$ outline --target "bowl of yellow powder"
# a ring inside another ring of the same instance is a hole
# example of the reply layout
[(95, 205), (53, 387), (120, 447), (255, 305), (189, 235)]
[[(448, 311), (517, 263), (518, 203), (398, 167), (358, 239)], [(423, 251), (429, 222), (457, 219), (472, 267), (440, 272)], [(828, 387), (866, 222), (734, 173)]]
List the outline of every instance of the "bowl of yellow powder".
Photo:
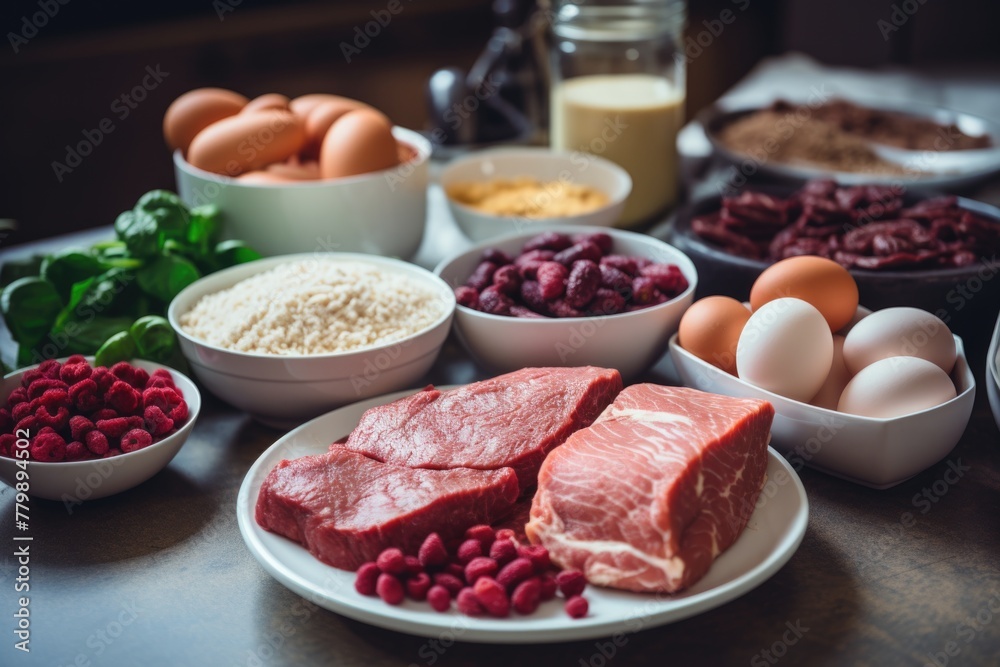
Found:
[(533, 228), (557, 224), (611, 227), (618, 220), (632, 186), (631, 178), (624, 169), (604, 158), (584, 152), (559, 152), (544, 148), (506, 148), (478, 152), (452, 161), (442, 172), (440, 180), (452, 215), (465, 235), (474, 241), (481, 241), (501, 236), (529, 231)]

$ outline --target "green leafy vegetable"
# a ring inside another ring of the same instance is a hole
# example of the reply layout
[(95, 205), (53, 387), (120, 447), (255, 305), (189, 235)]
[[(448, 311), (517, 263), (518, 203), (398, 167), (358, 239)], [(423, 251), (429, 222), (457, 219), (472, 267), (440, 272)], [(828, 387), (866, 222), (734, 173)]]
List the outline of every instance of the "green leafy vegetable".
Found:
[(78, 354), (98, 354), (98, 364), (129, 359), (137, 355), (182, 369), (186, 366), (174, 332), (161, 315), (178, 292), (201, 276), (232, 265), (257, 259), (261, 256), (238, 241), (220, 241), (220, 211), (212, 204), (189, 209), (175, 193), (157, 189), (142, 196), (134, 208), (119, 215), (114, 223), (116, 239), (99, 242), (88, 248), (65, 250), (48, 256), (5, 262), (0, 269), (0, 309), (18, 346), (18, 363), (23, 365), (45, 357)]

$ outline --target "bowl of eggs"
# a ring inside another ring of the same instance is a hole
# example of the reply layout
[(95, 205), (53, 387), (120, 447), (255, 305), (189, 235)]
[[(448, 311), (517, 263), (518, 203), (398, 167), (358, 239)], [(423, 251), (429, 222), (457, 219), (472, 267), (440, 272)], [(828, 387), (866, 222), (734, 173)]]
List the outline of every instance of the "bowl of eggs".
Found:
[(313, 94), (290, 99), (280, 94), (266, 94), (251, 100), (235, 92), (216, 88), (201, 88), (183, 94), (170, 105), (164, 117), (164, 137), (173, 154), (178, 191), (182, 199), (191, 206), (214, 204), (222, 210), (225, 237), (239, 238), (265, 255), (334, 250), (410, 258), (421, 244), (425, 225), (430, 143), (418, 133), (393, 125), (385, 115), (363, 102), (335, 95)]
[(858, 288), (850, 274), (834, 261), (802, 255), (777, 262), (760, 275), (751, 289), (749, 304), (719, 295), (698, 300), (686, 312), (669, 346), (671, 359), (684, 383), (697, 389), (734, 396), (768, 399), (776, 408), (772, 443), (797, 466), (806, 465), (879, 490), (894, 486), (943, 459), (959, 441), (971, 415), (975, 396), (975, 382), (965, 356), (962, 341), (935, 315), (913, 307), (893, 307), (872, 312), (858, 304)]

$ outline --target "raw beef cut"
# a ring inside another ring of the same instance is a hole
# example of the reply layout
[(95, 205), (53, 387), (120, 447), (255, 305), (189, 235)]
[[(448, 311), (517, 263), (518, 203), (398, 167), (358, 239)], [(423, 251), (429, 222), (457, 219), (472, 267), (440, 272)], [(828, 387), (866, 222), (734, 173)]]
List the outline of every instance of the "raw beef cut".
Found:
[(707, 572), (713, 560), (733, 543), (745, 528), (764, 482), (767, 463), (767, 446), (774, 409), (767, 401), (730, 398), (689, 389), (644, 384), (627, 387), (591, 427), (577, 432), (547, 457), (541, 469), (526, 532), (532, 542), (543, 544), (561, 567), (580, 569), (592, 584), (636, 591), (676, 592), (693, 584)]
[(494, 522), (509, 513), (518, 495), (519, 489), (514, 471), (508, 467), (487, 471), (464, 468), (444, 471), (408, 468), (380, 462), (335, 445), (327, 453), (282, 461), (269, 473), (261, 487), (256, 507), (256, 521), (265, 529), (300, 543), (322, 561), (335, 567), (353, 570), (365, 562), (374, 560), (383, 549), (392, 546), (414, 553), (428, 533), (436, 531), (446, 539), (458, 538), (469, 525)]
[(539, 468), (547, 453), (563, 443), (571, 433), (592, 423), (622, 389), (622, 380), (617, 370), (591, 367), (573, 368), (527, 368), (445, 392), (430, 388), (403, 399), (367, 410), (348, 439), (345, 447), (379, 460), (416, 468), (445, 469), (463, 467), (486, 470), (508, 467), (515, 469), (522, 490), (534, 486)]

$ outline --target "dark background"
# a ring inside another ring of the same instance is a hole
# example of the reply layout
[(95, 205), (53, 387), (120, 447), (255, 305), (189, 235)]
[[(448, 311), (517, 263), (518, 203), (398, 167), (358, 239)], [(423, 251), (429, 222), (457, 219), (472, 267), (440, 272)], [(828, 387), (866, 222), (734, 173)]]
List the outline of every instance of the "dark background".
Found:
[[(160, 130), (163, 112), (175, 97), (191, 88), (210, 85), (231, 88), (251, 97), (268, 91), (294, 95), (326, 91), (362, 99), (382, 109), (398, 124), (419, 129), (425, 126), (424, 83), (436, 67), (471, 65), (490, 35), (492, 20), (489, 0), (401, 0), (404, 10), (348, 65), (338, 45), (353, 38), (355, 28), (371, 20), (370, 11), (386, 8), (386, 1), (271, 2), (248, 0), (177, 0), (170, 2), (102, 2), (39, 0), (59, 11), (14, 53), (10, 34), (24, 32), (24, 18), (40, 11), (39, 2), (3, 2), (0, 72), (3, 158), (0, 162), (0, 217), (18, 220), (18, 230), (2, 242), (19, 243), (67, 231), (108, 224), (148, 189), (174, 186), (172, 167)], [(848, 0), (836, 3), (807, 0), (750, 0), (749, 6), (688, 69), (688, 114), (692, 114), (718, 97), (764, 57), (796, 49), (829, 64), (874, 67), (898, 64), (921, 69), (957, 64), (996, 67), (1000, 61), (1000, 41), (996, 37), (1000, 3), (989, 0)], [(51, 163), (66, 160), (67, 144), (75, 144), (107, 117), (115, 126), (77, 167), (57, 180)], [(114, 100), (142, 81), (147, 65), (170, 74), (123, 120), (111, 109)], [(747, 0), (691, 0), (688, 34), (704, 30), (703, 22)], [(877, 23), (890, 17), (894, 6), (919, 8), (887, 41)]]

